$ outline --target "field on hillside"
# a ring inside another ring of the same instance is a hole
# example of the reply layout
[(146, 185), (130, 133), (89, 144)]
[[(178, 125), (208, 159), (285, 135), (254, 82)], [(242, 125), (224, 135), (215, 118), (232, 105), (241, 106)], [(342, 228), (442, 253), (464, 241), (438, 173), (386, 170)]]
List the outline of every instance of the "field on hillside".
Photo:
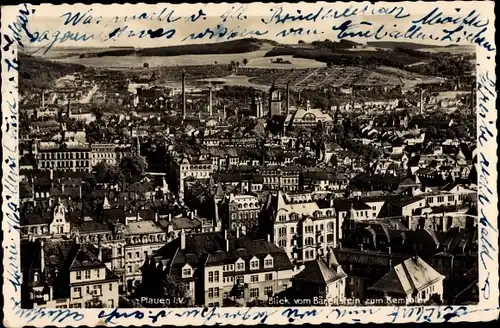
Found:
[(103, 68), (106, 67), (112, 68), (119, 67), (142, 67), (144, 63), (148, 63), (150, 67), (173, 66), (192, 66), (203, 65), (222, 64), (228, 64), (232, 61), (242, 63), (245, 58), (249, 61), (255, 58), (260, 58), (264, 56), (266, 51), (262, 50), (247, 53), (227, 54), (194, 55), (172, 56), (138, 56), (134, 55), (124, 56), (114, 56), (98, 57), (84, 58), (74, 57), (58, 59), (58, 61), (70, 63), (75, 63), (91, 67)]
[[(298, 69), (315, 68), (326, 67), (326, 63), (323, 63), (315, 60), (299, 58), (295, 58), (292, 56), (279, 56), (275, 57), (265, 57), (255, 58), (251, 60), (246, 66), (250, 68), (276, 69)], [(274, 63), (271, 61), (276, 61), (279, 57), (285, 61), (291, 62), (290, 64), (286, 63)]]
[(474, 46), (455, 46), (453, 47), (438, 47), (432, 48), (418, 49), (419, 51), (433, 53), (440, 53), (461, 54), (474, 54), (476, 51)]

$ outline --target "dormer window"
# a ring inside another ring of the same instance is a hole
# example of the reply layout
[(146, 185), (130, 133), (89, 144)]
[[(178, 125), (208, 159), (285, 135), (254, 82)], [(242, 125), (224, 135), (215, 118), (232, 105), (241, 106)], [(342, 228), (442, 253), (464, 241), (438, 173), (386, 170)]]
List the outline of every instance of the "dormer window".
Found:
[(82, 278), (82, 272), (81, 271), (77, 271), (76, 274), (76, 280), (81, 280)]
[(274, 263), (273, 264), (273, 259), (270, 255), (266, 257), (264, 261), (264, 266), (265, 268), (269, 268), (273, 267)]
[(258, 259), (254, 259), (250, 262), (250, 266), (252, 270), (259, 269), (259, 261)]
[(244, 271), (245, 269), (245, 262), (241, 259), (239, 259), (236, 263), (236, 271)]
[(183, 268), (182, 276), (185, 277), (190, 277), (192, 273), (192, 272), (190, 268), (185, 268), (184, 270)]

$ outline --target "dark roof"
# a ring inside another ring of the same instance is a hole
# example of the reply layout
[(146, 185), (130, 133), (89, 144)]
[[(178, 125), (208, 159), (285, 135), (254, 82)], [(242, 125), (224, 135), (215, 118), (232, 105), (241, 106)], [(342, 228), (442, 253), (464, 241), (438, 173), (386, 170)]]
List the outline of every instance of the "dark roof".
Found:
[(226, 250), (226, 240), (222, 233), (206, 233), (187, 235), (184, 249), (180, 248), (180, 237), (167, 244), (156, 252), (152, 258), (157, 263), (163, 260), (169, 260), (169, 271), (171, 275), (180, 276), (180, 270), (187, 262), (194, 268), (210, 265), (233, 264), (240, 258), (246, 262), (246, 269), (249, 270), (249, 262), (253, 257), (257, 257), (261, 262), (261, 269), (263, 266), (263, 259), (270, 254), (273, 258), (274, 266), (273, 270), (281, 270), (292, 269), (293, 266), (285, 251), (272, 243), (264, 240), (253, 240), (244, 234), (238, 238), (229, 232), (227, 239), (229, 250)]
[(348, 276), (341, 269), (337, 273), (337, 269), (339, 266), (336, 260), (330, 266), (324, 258), (319, 258), (315, 260), (307, 262), (304, 269), (293, 278), (294, 281), (301, 281), (310, 282), (318, 284), (328, 284), (332, 282), (343, 278)]

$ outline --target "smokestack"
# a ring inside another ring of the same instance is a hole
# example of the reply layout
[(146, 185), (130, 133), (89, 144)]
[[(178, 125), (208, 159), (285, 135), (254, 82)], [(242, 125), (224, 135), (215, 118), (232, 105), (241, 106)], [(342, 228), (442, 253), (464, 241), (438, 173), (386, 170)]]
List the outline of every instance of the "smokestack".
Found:
[(186, 100), (185, 83), (185, 72), (182, 72), (182, 115), (185, 120), (186, 116), (186, 105), (187, 107)]
[(212, 88), (210, 88), (209, 91), (209, 116), (212, 117), (213, 111), (212, 94)]
[(41, 274), (43, 274), (45, 268), (44, 251), (44, 242), (42, 238), (40, 241), (40, 248), (41, 260), (40, 264)]
[(425, 90), (421, 89), (420, 92), (420, 115), (423, 115), (424, 109), (424, 94)]
[(286, 107), (287, 115), (289, 114), (290, 108), (290, 90), (289, 86), (290, 82), (287, 82), (286, 87)]

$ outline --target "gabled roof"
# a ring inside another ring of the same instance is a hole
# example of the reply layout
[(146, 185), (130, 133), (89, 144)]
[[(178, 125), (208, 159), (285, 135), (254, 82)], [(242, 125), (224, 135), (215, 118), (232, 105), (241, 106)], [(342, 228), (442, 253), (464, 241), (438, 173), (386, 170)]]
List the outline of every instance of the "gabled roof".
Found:
[(445, 276), (442, 275), (419, 257), (410, 258), (397, 265), (392, 269), (372, 286), (368, 289), (383, 292), (408, 295), (417, 292), (438, 281), (444, 280)]
[[(347, 277), (347, 275), (340, 267), (335, 257), (332, 252), (331, 254), (332, 258), (330, 267), (327, 262), (324, 258), (318, 258), (313, 261), (307, 262), (305, 268), (298, 274), (292, 279), (295, 281), (299, 281), (310, 282), (318, 284), (328, 284), (334, 281)], [(339, 271), (336, 271), (338, 267)]]

